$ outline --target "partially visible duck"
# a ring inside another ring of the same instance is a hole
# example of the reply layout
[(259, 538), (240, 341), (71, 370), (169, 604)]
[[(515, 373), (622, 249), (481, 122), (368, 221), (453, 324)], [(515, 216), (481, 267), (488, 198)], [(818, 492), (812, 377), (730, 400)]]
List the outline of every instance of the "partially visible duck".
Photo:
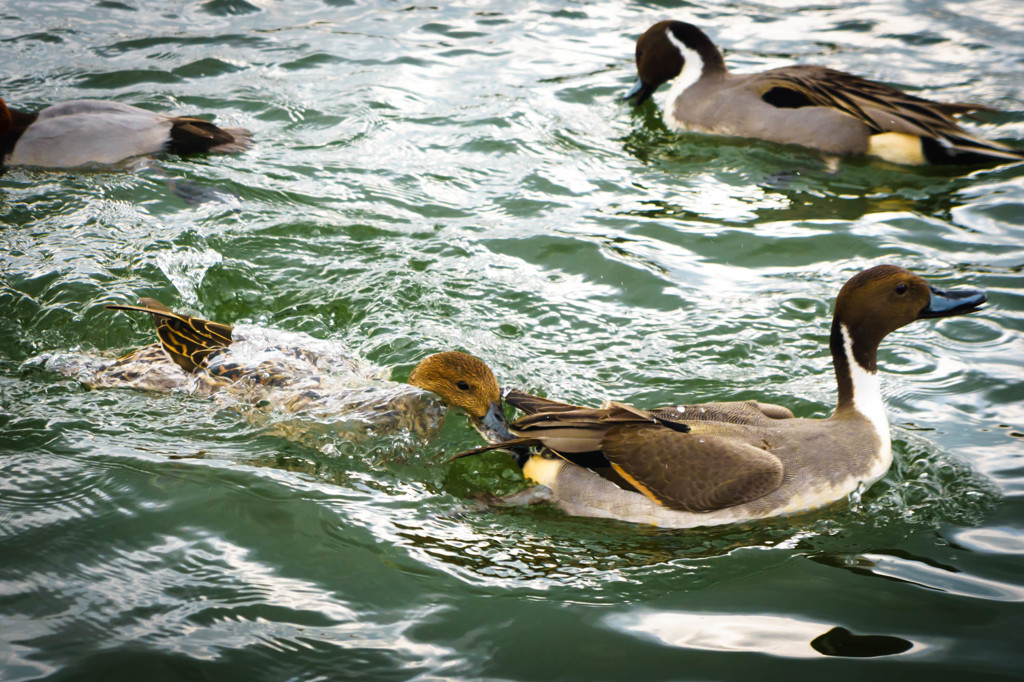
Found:
[(202, 152), (229, 153), (241, 151), (251, 146), (252, 138), (250, 131), (239, 128), (221, 128), (200, 118), (160, 114), (118, 102), (88, 99), (75, 100), (51, 106), (38, 112), (24, 112), (11, 109), (0, 98), (0, 171), (6, 166), (30, 166), (46, 168), (72, 168), (88, 164), (111, 165), (136, 156), (167, 152), (184, 155)]
[(300, 334), (257, 327), (227, 325), (197, 317), (177, 314), (156, 300), (144, 297), (138, 305), (107, 305), (109, 309), (146, 312), (153, 317), (159, 342), (139, 349), (113, 361), (90, 356), (58, 354), (42, 358), (45, 366), (94, 388), (124, 387), (163, 392), (180, 391), (195, 395), (226, 397), (232, 406), (264, 414), (269, 411), (308, 417), (304, 428), (301, 419), (290, 423), (291, 431), (326, 424), (342, 424), (341, 434), (359, 438), (368, 431), (379, 433), (403, 428), (423, 437), (434, 432), (443, 422), (444, 410), (437, 399), (466, 411), (475, 427), (490, 441), (511, 439), (501, 405), (500, 390), (492, 371), (480, 360), (463, 352), (449, 351), (428, 356), (415, 367), (406, 385), (384, 380), (381, 371), (367, 367), (331, 343)]
[(952, 116), (989, 108), (973, 104), (933, 102), (901, 91), (893, 87), (826, 67), (794, 65), (751, 74), (730, 73), (720, 51), (700, 28), (680, 21), (661, 21), (650, 28), (637, 40), (635, 56), (639, 79), (625, 97), (641, 105), (664, 83), (673, 82), (664, 101), (663, 118), (670, 129), (758, 139), (804, 146), (835, 155), (868, 154), (898, 164), (993, 164), (1022, 161), (1024, 152), (974, 135), (961, 128)]
[[(566, 513), (677, 528), (718, 525), (797, 513), (825, 506), (871, 485), (885, 474), (892, 461), (889, 430), (877, 374), (877, 349), (884, 336), (918, 319), (944, 317), (972, 312), (987, 300), (985, 293), (974, 289), (943, 291), (901, 267), (882, 265), (858, 273), (843, 286), (836, 300), (830, 343), (838, 389), (838, 403), (831, 417), (824, 419), (796, 418), (786, 407), (753, 401), (694, 404), (646, 410), (612, 402), (600, 408), (578, 407), (514, 391), (505, 394), (506, 402), (528, 413), (508, 426), (515, 439), (460, 454), (456, 457), (514, 445), (526, 477), (550, 489), (549, 495)], [(541, 446), (540, 454), (522, 455), (522, 448)]]

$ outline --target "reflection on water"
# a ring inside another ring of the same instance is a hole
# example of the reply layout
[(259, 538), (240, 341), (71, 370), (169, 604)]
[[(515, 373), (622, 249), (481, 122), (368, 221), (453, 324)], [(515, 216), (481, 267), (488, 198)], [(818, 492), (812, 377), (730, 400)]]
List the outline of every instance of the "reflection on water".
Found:
[(798, 618), (767, 615), (659, 612), (647, 613), (639, 611), (629, 614), (612, 616), (606, 619), (607, 626), (638, 636), (650, 637), (668, 646), (722, 652), (753, 652), (788, 658), (804, 659), (822, 656), (856, 657), (861, 658), (897, 655), (908, 652), (919, 653), (929, 649), (930, 645), (885, 635), (856, 635), (845, 629)]
[(902, 580), (927, 588), (967, 597), (1012, 602), (1024, 601), (1024, 587), (979, 576), (966, 575), (957, 569), (950, 567), (937, 567), (921, 561), (901, 557), (867, 553), (863, 555), (859, 566), (879, 576)]
[(985, 552), (999, 554), (1024, 555), (1024, 535), (1018, 527), (989, 527), (987, 528), (966, 528), (958, 530), (953, 537), (957, 544), (966, 547), (975, 552)]

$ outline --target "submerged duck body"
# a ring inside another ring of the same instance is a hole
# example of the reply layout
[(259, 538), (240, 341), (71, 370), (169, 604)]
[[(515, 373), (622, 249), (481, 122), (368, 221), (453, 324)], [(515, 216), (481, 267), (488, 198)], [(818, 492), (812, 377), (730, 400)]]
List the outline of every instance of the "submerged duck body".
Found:
[(88, 99), (76, 100), (55, 105), (36, 112), (24, 112), (10, 109), (0, 98), (0, 168), (7, 166), (28, 166), (46, 168), (72, 168), (87, 165), (114, 165), (133, 157), (165, 152), (184, 155), (203, 152), (230, 153), (241, 151), (251, 146), (251, 132), (240, 128), (221, 128), (200, 118), (165, 115), (118, 102)]
[[(878, 344), (887, 334), (917, 319), (964, 314), (978, 308), (987, 298), (978, 290), (943, 291), (930, 286), (921, 278), (896, 266), (879, 266), (860, 273), (847, 282), (837, 297), (830, 343), (838, 387), (838, 402), (829, 419), (796, 418), (786, 407), (753, 401), (694, 404), (644, 410), (615, 402), (596, 409), (569, 405), (511, 390), (505, 401), (527, 413), (508, 427), (515, 437), (504, 446), (542, 448), (539, 454), (517, 457), (527, 477), (549, 488), (558, 507), (573, 515), (608, 518), (675, 528), (710, 526), (793, 514), (826, 506), (874, 483), (886, 473), (892, 460), (889, 430), (878, 381), (876, 359)], [(502, 446), (492, 445), (457, 455), (462, 456)]]
[[(111, 309), (147, 312), (153, 317), (159, 341), (114, 360), (87, 355), (55, 354), (39, 358), (46, 367), (94, 388), (130, 388), (160, 392), (181, 392), (201, 397), (213, 396), (254, 417), (297, 415), (297, 420), (277, 419), (275, 423), (285, 435), (301, 438), (309, 431), (327, 426), (335, 433), (357, 439), (371, 432), (377, 434), (403, 429), (419, 436), (428, 436), (442, 426), (446, 403), (465, 409), (477, 427), (491, 440), (510, 438), (500, 406), (500, 389), (490, 369), (480, 360), (464, 353), (452, 352), (430, 355), (417, 366), (407, 385), (387, 380), (382, 369), (367, 366), (331, 342), (315, 339), (303, 334), (243, 325), (234, 326), (176, 313), (154, 299), (143, 298), (138, 305), (108, 305)], [(444, 375), (445, 381), (434, 380), (434, 375)]]
[(663, 108), (665, 124), (672, 129), (765, 140), (808, 147), (836, 155), (871, 155), (898, 164), (997, 164), (1024, 160), (1022, 151), (975, 136), (958, 125), (953, 116), (990, 108), (970, 104), (933, 102), (851, 74), (819, 66), (794, 65), (751, 74), (734, 74), (728, 70), (721, 52), (699, 28), (680, 21), (663, 21), (651, 27), (636, 41), (637, 82), (625, 98), (635, 98), (635, 105), (646, 101), (662, 84), (671, 82)]

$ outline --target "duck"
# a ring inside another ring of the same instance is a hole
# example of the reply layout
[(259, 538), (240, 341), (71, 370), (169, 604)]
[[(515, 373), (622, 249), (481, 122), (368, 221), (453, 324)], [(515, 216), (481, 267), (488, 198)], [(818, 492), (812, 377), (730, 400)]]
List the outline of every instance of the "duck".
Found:
[(663, 118), (670, 129), (761, 140), (816, 149), (830, 156), (867, 155), (901, 165), (978, 165), (1024, 161), (1023, 151), (973, 135), (958, 125), (953, 116), (994, 109), (976, 104), (935, 102), (909, 94), (891, 86), (827, 67), (808, 65), (791, 65), (751, 74), (734, 74), (729, 70), (719, 49), (699, 27), (680, 21), (661, 21), (651, 27), (637, 39), (635, 57), (639, 79), (623, 98), (640, 106), (664, 83), (673, 82), (664, 100)]
[(853, 276), (837, 294), (829, 342), (837, 385), (837, 406), (828, 418), (799, 418), (783, 405), (756, 401), (699, 403), (645, 409), (610, 401), (598, 408), (581, 407), (513, 390), (505, 392), (505, 402), (525, 413), (507, 427), (515, 438), (457, 454), (452, 459), (509, 447), (526, 477), (537, 484), (537, 500), (550, 502), (570, 515), (604, 518), (668, 528), (713, 526), (793, 515), (826, 507), (872, 485), (886, 473), (893, 459), (889, 429), (878, 377), (877, 351), (882, 338), (916, 320), (962, 315), (977, 310), (986, 300), (985, 292), (971, 288), (943, 291), (898, 265), (875, 265)]
[(458, 408), (467, 414), (471, 423), (490, 443), (510, 439), (497, 380), (485, 361), (462, 351), (446, 351), (429, 355), (416, 365), (405, 384), (385, 380), (380, 371), (366, 366), (333, 344), (298, 333), (217, 322), (175, 312), (155, 299), (141, 298), (138, 305), (108, 304), (107, 309), (148, 313), (153, 318), (158, 341), (114, 360), (79, 354), (54, 354), (37, 357), (36, 363), (77, 380), (90, 388), (131, 388), (159, 392), (181, 392), (202, 397), (215, 396), (248, 414), (265, 415), (269, 412), (299, 417), (287, 422), (289, 429), (277, 429), (285, 435), (302, 441), (303, 431), (324, 424), (342, 425), (334, 431), (352, 439), (404, 429), (420, 437), (429, 437), (442, 426), (446, 407)]
[(134, 157), (164, 152), (186, 155), (204, 152), (231, 153), (243, 151), (252, 145), (251, 131), (240, 128), (222, 128), (200, 118), (189, 116), (171, 116), (118, 102), (93, 99), (78, 99), (50, 106), (37, 112), (28, 112), (12, 109), (0, 97), (0, 171), (7, 167), (27, 166), (51, 169), (68, 169), (88, 165), (114, 165)]

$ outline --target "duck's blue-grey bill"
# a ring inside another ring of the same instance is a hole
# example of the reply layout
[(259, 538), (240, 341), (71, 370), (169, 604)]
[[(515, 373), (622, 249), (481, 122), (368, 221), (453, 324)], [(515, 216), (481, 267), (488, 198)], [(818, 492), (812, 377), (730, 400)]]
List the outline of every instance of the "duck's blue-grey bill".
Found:
[(508, 428), (508, 423), (505, 416), (504, 411), (500, 402), (492, 402), (486, 414), (481, 421), (484, 436), (489, 442), (494, 443), (506, 441), (515, 438)]
[(643, 90), (645, 86), (642, 80), (638, 76), (638, 79), (627, 93), (620, 98), (623, 100), (627, 100), (631, 99), (637, 95)]
[(949, 291), (942, 290), (932, 285), (930, 303), (921, 311), (919, 318), (937, 318), (963, 314), (971, 312), (987, 301), (986, 293), (977, 289), (968, 288)]

